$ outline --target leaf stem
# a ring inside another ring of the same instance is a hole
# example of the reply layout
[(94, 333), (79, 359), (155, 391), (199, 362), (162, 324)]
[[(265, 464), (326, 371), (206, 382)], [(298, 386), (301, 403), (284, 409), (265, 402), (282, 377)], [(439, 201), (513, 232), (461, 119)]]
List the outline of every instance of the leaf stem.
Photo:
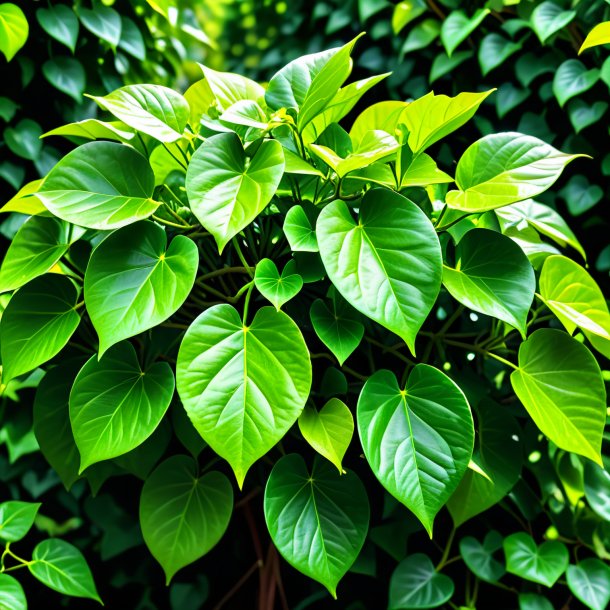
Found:
[(508, 360), (488, 350), (477, 345), (470, 344), (445, 338), (444, 341), (446, 344), (451, 345), (456, 347), (460, 347), (482, 355), (490, 357), (498, 361), (515, 370), (517, 370), (519, 367)]
[(441, 559), (435, 568), (438, 573), (447, 563), (449, 555), (453, 542), (455, 536), (456, 530), (455, 525), (451, 531), (447, 540)]
[(166, 219), (164, 219), (153, 214), (152, 217), (155, 221), (161, 224), (184, 230), (188, 230), (196, 228), (196, 225), (180, 224), (175, 223)]
[(247, 271), (251, 278), (255, 277), (252, 271), (252, 268), (247, 262), (242, 251), (237, 238), (233, 237), (232, 240), (233, 245), (241, 262), (242, 262), (243, 267), (247, 269)]
[(247, 290), (245, 299), (244, 303), (243, 314), (243, 323), (244, 327), (246, 327), (248, 312), (251, 294), (254, 287), (254, 281), (252, 281), (246, 285), (246, 290)]

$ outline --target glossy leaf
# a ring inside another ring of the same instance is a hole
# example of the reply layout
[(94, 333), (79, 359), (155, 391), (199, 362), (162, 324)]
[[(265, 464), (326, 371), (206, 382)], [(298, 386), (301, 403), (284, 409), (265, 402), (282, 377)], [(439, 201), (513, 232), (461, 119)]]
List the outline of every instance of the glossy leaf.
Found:
[(81, 121), (63, 125), (43, 134), (41, 137), (58, 136), (71, 137), (69, 136), (85, 138), (91, 140), (103, 139), (114, 140), (119, 142), (128, 141), (134, 138), (135, 134), (127, 125), (120, 121), (105, 122), (95, 119), (86, 119)]
[(418, 364), (412, 370), (404, 389), (400, 388), (393, 373), (386, 370), (377, 371), (366, 382), (359, 397), (357, 411), (358, 430), (365, 455), (375, 475), (385, 488), (416, 515), (431, 537), (435, 516), (455, 490), (466, 471), (472, 455), (474, 436), (472, 416), (465, 396), (456, 384), (438, 369), (424, 364)]
[(119, 42), (121, 34), (121, 18), (119, 13), (111, 7), (105, 6), (99, 4), (93, 9), (79, 8), (78, 15), (83, 26), (93, 34), (99, 38), (109, 43), (111, 47), (116, 48)]
[(7, 501), (0, 504), (0, 539), (9, 542), (14, 542), (22, 539), (32, 527), (41, 503), (34, 503), (18, 501)]
[(519, 604), (519, 610), (554, 610), (553, 605), (544, 597), (534, 593), (520, 593), (518, 598)]
[(13, 153), (25, 159), (33, 161), (39, 156), (42, 148), (42, 143), (39, 139), (42, 133), (42, 129), (36, 121), (29, 119), (22, 119), (13, 127), (6, 128), (3, 133), (4, 142)]
[(194, 284), (199, 259), (197, 247), (191, 239), (180, 235), (174, 237), (168, 246), (165, 230), (150, 221), (124, 227), (112, 233), (94, 250), (86, 270), (84, 288), (85, 302), (92, 322), (100, 339), (99, 351), (101, 356), (110, 346), (122, 340), (136, 335), (165, 321), (179, 309), (188, 296)]
[(257, 102), (265, 97), (265, 90), (261, 85), (250, 79), (233, 73), (218, 72), (208, 67), (200, 65), (203, 71), (205, 77), (205, 81), (209, 87), (213, 96), (219, 104), (221, 110), (224, 111), (237, 102), (244, 100), (251, 100)]
[(404, 57), (406, 54), (428, 47), (432, 42), (438, 38), (440, 34), (441, 24), (437, 19), (425, 19), (410, 30), (403, 45), (400, 50), (400, 58)]
[(7, 62), (10, 62), (27, 41), (29, 33), (29, 26), (25, 15), (21, 9), (16, 5), (12, 3), (2, 3), (0, 6), (0, 51), (5, 55)]
[(351, 139), (356, 145), (362, 140), (366, 133), (376, 130), (384, 131), (392, 136), (402, 120), (403, 111), (410, 105), (400, 101), (385, 101), (376, 103), (362, 111), (355, 120), (349, 133)]
[(475, 11), (475, 12), (470, 18), (462, 9), (452, 11), (443, 22), (440, 37), (448, 56), (451, 57), (453, 52), (481, 23), (490, 12), (488, 8), (482, 8)]
[(266, 485), (264, 503), (265, 518), (272, 540), (282, 556), (294, 567), (304, 574), (322, 583), (335, 599), (338, 583), (356, 559), (364, 543), (369, 523), (369, 505), (365, 489), (356, 474), (351, 472), (340, 476), (329, 463), (316, 456), (310, 471), (300, 455), (290, 454), (280, 459), (273, 469)]
[(478, 54), (478, 59), (482, 74), (485, 76), (494, 69), (502, 65), (508, 58), (521, 49), (521, 43), (512, 42), (503, 36), (493, 32), (486, 35), (480, 44)]
[(553, 93), (562, 108), (568, 100), (587, 91), (596, 84), (600, 77), (600, 73), (599, 69), (595, 68), (588, 70), (584, 64), (580, 61), (575, 59), (569, 59), (562, 63), (555, 73), (553, 84)]
[(132, 20), (124, 16), (121, 16), (121, 37), (118, 44), (118, 47), (141, 61), (146, 61), (146, 48), (143, 36), (138, 27)]
[(230, 483), (224, 475), (214, 471), (200, 474), (195, 461), (186, 455), (175, 455), (160, 464), (147, 479), (143, 487), (140, 502), (140, 522), (145, 542), (152, 554), (162, 566), (166, 576), (166, 585), (170, 582), (177, 571), (195, 561), (211, 550), (221, 539), (229, 524), (233, 507), (233, 491)]
[(154, 175), (146, 159), (132, 148), (121, 144), (106, 142), (92, 142), (80, 146), (62, 158), (49, 174), (40, 189), (35, 195), (51, 213), (60, 218), (78, 225), (101, 230), (108, 230), (118, 228), (149, 216), (155, 211), (159, 204), (151, 199), (154, 187)]
[(56, 57), (45, 62), (42, 67), (43, 73), (48, 82), (60, 91), (69, 96), (80, 104), (86, 85), (86, 74), (81, 62), (76, 59), (68, 57)]
[(41, 8), (36, 11), (36, 17), (39, 23), (46, 33), (56, 40), (70, 49), (74, 54), (79, 31), (79, 22), (76, 16), (69, 6), (58, 4), (47, 8)]
[(311, 384), (311, 365), (308, 351), (299, 329), (287, 315), (268, 307), (259, 310), (250, 324), (246, 326), (235, 309), (229, 305), (218, 305), (208, 309), (195, 320), (185, 335), (179, 351), (177, 367), (177, 388), (186, 410), (195, 427), (214, 451), (229, 462), (241, 487), (249, 467), (276, 444), (296, 421), (308, 397)]
[(401, 189), (416, 186), (423, 186), (425, 187), (436, 184), (445, 184), (453, 181), (453, 178), (439, 169), (433, 159), (428, 155), (424, 153), (419, 153), (406, 168), (400, 184)]
[(315, 222), (307, 213), (304, 207), (300, 205), (294, 205), (287, 213), (284, 219), (283, 230), (290, 245), (292, 251), (315, 252), (319, 250), (316, 236), (314, 228)]
[(579, 50), (579, 55), (585, 50), (592, 47), (610, 43), (610, 22), (606, 21), (607, 22), (600, 23), (594, 26), (585, 39)]
[(547, 0), (536, 6), (531, 15), (531, 20), (532, 28), (535, 32), (540, 40), (540, 42), (544, 44), (546, 40), (569, 24), (576, 16), (576, 11), (572, 10), (564, 10), (561, 6), (550, 0)]
[(303, 281), (300, 275), (296, 271), (296, 262), (293, 260), (289, 260), (280, 274), (274, 262), (269, 259), (262, 259), (257, 263), (254, 278), (255, 284), (259, 292), (279, 310), (287, 302), (296, 296), (303, 286)]
[(470, 570), (479, 578), (487, 582), (494, 583), (498, 581), (505, 573), (504, 565), (494, 557), (494, 553), (503, 548), (503, 538), (496, 530), (490, 530), (486, 535), (482, 543), (472, 536), (466, 536), (460, 540), (459, 547), (462, 558)]
[(610, 473), (604, 468), (591, 462), (586, 462), (584, 466), (584, 490), (587, 501), (592, 510), (605, 520), (610, 522)]
[(372, 189), (365, 194), (361, 203), (358, 223), (354, 220), (348, 207), (340, 200), (325, 206), (318, 219), (316, 230), (322, 260), (331, 281), (346, 300), (363, 314), (399, 335), (413, 353), (415, 337), (433, 305), (440, 289), (441, 259), (438, 238), (428, 218), (415, 204), (400, 195), (386, 190)]
[(592, 610), (605, 610), (610, 602), (610, 568), (608, 565), (596, 558), (588, 558), (581, 561), (576, 565), (570, 565), (567, 569), (567, 581), (570, 591), (588, 608)]
[(7, 574), (0, 574), (0, 608), (3, 610), (27, 610), (27, 601), (22, 587), (16, 579)]
[(395, 34), (399, 34), (405, 26), (427, 10), (426, 3), (422, 0), (403, 0), (394, 7), (392, 18), (392, 29)]
[(608, 103), (602, 101), (598, 101), (590, 105), (579, 99), (575, 99), (570, 102), (568, 109), (569, 117), (575, 132), (578, 133), (587, 127), (596, 124), (604, 115), (608, 108)]

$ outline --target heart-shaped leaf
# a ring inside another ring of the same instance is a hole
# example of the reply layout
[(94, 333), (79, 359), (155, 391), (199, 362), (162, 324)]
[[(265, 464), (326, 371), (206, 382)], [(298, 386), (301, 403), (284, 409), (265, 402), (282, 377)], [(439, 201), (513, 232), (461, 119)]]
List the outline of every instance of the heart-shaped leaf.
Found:
[(610, 474), (605, 468), (587, 461), (584, 466), (584, 490), (587, 501), (592, 510), (605, 520), (610, 522)]
[(111, 47), (116, 48), (120, 40), (122, 23), (120, 15), (115, 9), (98, 4), (94, 9), (78, 8), (78, 15), (83, 26), (97, 37), (109, 43)]
[(431, 536), (435, 516), (457, 487), (467, 468), (472, 454), (474, 438), (473, 420), (467, 400), (458, 386), (442, 372), (428, 365), (418, 364), (411, 371), (405, 389), (400, 389), (394, 374), (386, 370), (377, 371), (365, 384), (358, 399), (357, 414), (358, 430), (365, 455), (375, 475), (385, 488), (416, 515)]
[(540, 430), (560, 448), (585, 456), (599, 464), (603, 429), (606, 421), (606, 392), (598, 363), (587, 348), (564, 332), (554, 329), (538, 329), (519, 348), (519, 368), (511, 374), (511, 382), (515, 392)]
[(296, 271), (296, 262), (293, 260), (288, 261), (280, 275), (274, 262), (269, 259), (262, 259), (257, 263), (254, 278), (255, 284), (260, 293), (279, 310), (283, 304), (292, 299), (303, 288), (303, 281), (300, 275)]
[(563, 187), (559, 193), (562, 198), (566, 201), (569, 213), (573, 216), (578, 216), (586, 212), (600, 202), (604, 195), (603, 189), (597, 184), (591, 184), (586, 176), (580, 174), (571, 177), (567, 184)]
[(246, 327), (235, 308), (229, 305), (217, 305), (206, 310), (192, 323), (181, 344), (177, 364), (177, 388), (185, 408), (195, 427), (212, 449), (231, 464), (240, 488), (250, 466), (276, 444), (296, 421), (308, 397), (311, 384), (311, 365), (308, 351), (300, 331), (290, 317), (269, 307), (262, 308), (256, 314), (252, 323)]
[(71, 97), (79, 104), (82, 102), (82, 98), (86, 85), (86, 74), (81, 62), (76, 59), (68, 57), (56, 57), (45, 62), (42, 67), (43, 73), (48, 82), (60, 91)]
[(247, 157), (239, 138), (235, 133), (222, 133), (210, 137), (200, 146), (192, 157), (186, 175), (186, 189), (193, 212), (200, 222), (214, 237), (218, 245), (219, 251), (222, 251), (230, 239), (252, 222), (269, 203), (276, 191), (284, 171), (285, 164), (281, 144), (274, 140), (263, 141), (252, 158)]
[(595, 68), (588, 70), (582, 62), (576, 59), (568, 59), (560, 65), (555, 74), (553, 82), (553, 92), (561, 107), (563, 107), (568, 100), (587, 91), (596, 84), (600, 77), (600, 73), (599, 69)]
[(0, 51), (5, 55), (7, 62), (10, 62), (16, 54), (23, 46), (28, 39), (29, 29), (27, 18), (21, 9), (16, 5), (12, 3), (2, 3), (0, 6)]
[(599, 559), (595, 558), (588, 558), (581, 561), (576, 565), (570, 565), (567, 569), (567, 581), (570, 591), (586, 606), (592, 610), (605, 610), (610, 602), (610, 567)]
[(537, 6), (533, 11), (530, 18), (533, 29), (542, 43), (569, 24), (576, 16), (576, 11), (572, 10), (565, 10), (553, 1), (547, 0)]
[(39, 23), (46, 33), (56, 40), (70, 49), (74, 54), (79, 31), (79, 22), (75, 14), (70, 7), (62, 4), (58, 4), (47, 8), (39, 8), (36, 12), (36, 17)]
[(347, 405), (337, 398), (331, 398), (319, 412), (312, 406), (306, 406), (298, 420), (299, 429), (307, 442), (319, 453), (335, 465), (341, 473), (345, 473), (342, 466), (342, 461), (352, 439), (354, 428), (353, 416)]
[(392, 575), (390, 583), (389, 604), (389, 610), (407, 610), (439, 607), (450, 600), (454, 592), (454, 584), (450, 577), (436, 571), (428, 555), (417, 553), (406, 558), (397, 566)]
[(81, 456), (80, 473), (93, 463), (113, 458), (131, 451), (145, 441), (156, 429), (168, 408), (174, 392), (174, 375), (168, 362), (156, 363), (144, 370), (140, 367), (134, 347), (127, 341), (112, 347), (100, 360), (96, 354), (84, 365), (75, 380), (70, 395), (70, 419), (75, 441)]
[(331, 281), (346, 300), (363, 314), (399, 335), (413, 353), (416, 335), (432, 307), (439, 292), (442, 261), (439, 242), (431, 222), (418, 206), (396, 193), (380, 189), (370, 189), (364, 196), (359, 206), (360, 211), (358, 223), (354, 220), (348, 206), (342, 201), (338, 200), (326, 206), (318, 218), (316, 231), (322, 260)]
[(478, 52), (478, 59), (481, 71), (484, 76), (497, 67), (501, 66), (509, 57), (521, 49), (522, 44), (517, 42), (513, 42), (498, 33), (492, 32), (484, 37), (480, 44)]
[(335, 599), (338, 583), (356, 559), (365, 541), (369, 523), (369, 505), (365, 488), (354, 472), (340, 476), (328, 462), (316, 456), (310, 471), (300, 455), (290, 454), (280, 459), (273, 468), (265, 488), (264, 509), (266, 522), (272, 539), (281, 554), (291, 565), (304, 574), (322, 583)]
[(38, 511), (41, 505), (40, 503), (34, 503), (18, 501), (7, 501), (0, 504), (0, 539), (8, 542), (12, 542), (20, 540), (26, 535), (33, 525)]
[(12, 153), (28, 160), (35, 160), (40, 154), (42, 147), (42, 142), (39, 137), (43, 134), (40, 126), (37, 122), (30, 119), (22, 119), (13, 127), (6, 128), (3, 133), (4, 141)]
[(197, 247), (189, 237), (179, 235), (174, 237), (168, 248), (166, 232), (153, 222), (142, 222), (119, 229), (106, 238), (93, 252), (86, 270), (84, 287), (85, 301), (92, 322), (100, 338), (99, 353), (103, 354), (110, 346), (162, 323), (177, 311), (187, 298), (194, 284), (199, 259)]
[(443, 22), (441, 29), (440, 37), (448, 56), (451, 57), (453, 52), (480, 24), (483, 20), (491, 11), (487, 8), (482, 8), (475, 11), (471, 18), (461, 9), (452, 11)]
[(400, 32), (405, 26), (427, 10), (424, 0), (404, 0), (395, 5), (392, 17), (392, 29), (395, 35), (400, 33)]
[(587, 127), (596, 123), (604, 116), (608, 108), (608, 103), (603, 101), (597, 101), (590, 105), (579, 99), (573, 99), (568, 106), (568, 111), (571, 123), (576, 133), (578, 133)]
[(459, 547), (462, 558), (470, 570), (479, 578), (487, 582), (493, 583), (498, 581), (505, 573), (504, 565), (494, 557), (494, 553), (503, 548), (503, 538), (497, 531), (491, 530), (486, 534), (483, 544), (471, 536), (467, 536), (460, 541)]
[(141, 61), (146, 61), (146, 48), (143, 36), (137, 25), (130, 19), (122, 15), (121, 18), (121, 37), (119, 41), (118, 47)]
[(160, 464), (147, 479), (143, 487), (140, 502), (140, 524), (146, 545), (164, 569), (167, 585), (177, 571), (197, 560), (211, 550), (221, 539), (229, 524), (233, 507), (233, 491), (227, 476), (215, 471), (200, 474), (196, 463), (191, 457), (176, 454)]
[(503, 544), (506, 557), (506, 568), (508, 572), (525, 579), (548, 587), (552, 587), (568, 567), (569, 555), (567, 548), (563, 543), (555, 540), (545, 542), (538, 546), (530, 535), (520, 532), (506, 537)]
[(155, 211), (159, 204), (151, 199), (154, 188), (154, 175), (148, 161), (131, 147), (109, 142), (90, 142), (77, 148), (61, 159), (48, 175), (40, 190), (34, 194), (52, 214), (74, 224), (100, 230), (106, 230), (118, 228), (149, 216)]
[(520, 593), (518, 598), (519, 604), (519, 610), (554, 610), (554, 608), (550, 601), (542, 596), (534, 593)]
[(4, 610), (27, 610), (27, 601), (22, 587), (16, 579), (7, 574), (0, 574), (0, 607)]
[(287, 213), (284, 220), (283, 229), (292, 251), (317, 252), (319, 250), (316, 236), (314, 228), (317, 215), (307, 213), (306, 208), (300, 205), (294, 205)]

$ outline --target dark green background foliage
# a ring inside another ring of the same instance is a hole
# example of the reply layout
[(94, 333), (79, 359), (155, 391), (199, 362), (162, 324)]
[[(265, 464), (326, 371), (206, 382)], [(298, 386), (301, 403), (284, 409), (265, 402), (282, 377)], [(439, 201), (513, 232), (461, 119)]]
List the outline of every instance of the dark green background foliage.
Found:
[[(610, 18), (607, 2), (410, 0), (171, 2), (163, 0), (22, 3), (30, 37), (3, 68), (0, 228), (5, 255), (0, 274), (2, 382), (0, 416), (0, 540), (3, 544), (0, 608), (23, 587), (30, 607), (96, 608), (98, 593), (106, 607), (144, 610), (453, 608), (605, 609), (610, 598), (610, 438), (605, 430), (610, 320), (604, 294), (608, 294), (608, 95), (610, 64), (607, 45), (577, 53), (589, 31)], [(313, 80), (308, 101), (274, 74), (292, 59), (344, 45), (321, 59), (328, 81)], [(342, 83), (387, 73), (348, 111), (325, 121), (316, 118)], [(432, 136), (421, 124), (443, 124), (444, 98), (422, 98), (431, 91), (456, 98), (457, 118)], [(499, 185), (496, 174), (510, 169), (506, 148), (529, 169)], [(56, 11), (69, 31), (53, 36), (50, 11)], [(251, 414), (243, 419), (241, 395), (242, 383), (248, 383)], [(246, 75), (261, 85), (213, 70)], [(119, 422), (105, 420), (118, 405)]]

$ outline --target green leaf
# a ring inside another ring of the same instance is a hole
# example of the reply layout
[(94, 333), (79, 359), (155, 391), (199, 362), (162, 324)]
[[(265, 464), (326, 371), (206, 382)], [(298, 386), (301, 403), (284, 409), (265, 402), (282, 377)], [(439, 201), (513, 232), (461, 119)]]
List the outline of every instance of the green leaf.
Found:
[(610, 22), (607, 21), (602, 23), (596, 24), (588, 34), (579, 50), (579, 55), (585, 50), (592, 47), (610, 43)]
[(310, 311), (310, 318), (315, 332), (320, 339), (336, 357), (341, 366), (360, 344), (364, 334), (364, 327), (356, 313), (346, 300), (335, 293), (330, 300), (329, 306), (321, 299), (316, 299), (312, 304)]
[(140, 502), (140, 522), (145, 542), (151, 552), (164, 569), (167, 585), (177, 571), (197, 560), (211, 550), (221, 539), (229, 524), (233, 507), (233, 493), (230, 481), (222, 474), (215, 471), (199, 474), (196, 461), (186, 455), (175, 455), (160, 464), (147, 479), (143, 487)]
[(462, 538), (459, 545), (460, 553), (468, 568), (479, 578), (487, 582), (494, 583), (498, 581), (505, 573), (504, 565), (493, 556), (497, 551), (503, 548), (503, 538), (497, 531), (493, 530), (487, 532), (483, 543), (479, 542), (476, 538), (469, 536)]
[(395, 35), (399, 34), (402, 29), (409, 23), (428, 10), (424, 0), (403, 0), (394, 7), (392, 18), (392, 30)]
[(43, 73), (48, 82), (60, 91), (73, 98), (76, 102), (80, 104), (82, 100), (83, 92), (86, 86), (86, 74), (81, 62), (76, 59), (68, 57), (56, 57), (45, 62), (42, 67)]
[(189, 105), (183, 96), (172, 89), (158, 85), (129, 85), (120, 88), (103, 97), (95, 96), (89, 96), (103, 109), (108, 111), (127, 125), (162, 142), (174, 142), (181, 139), (189, 119), (190, 113)]
[(503, 118), (512, 110), (516, 108), (530, 97), (530, 91), (526, 89), (522, 89), (513, 85), (510, 81), (502, 84), (498, 89), (496, 100), (496, 109), (499, 118)]
[(591, 509), (606, 521), (610, 521), (610, 473), (604, 468), (591, 462), (585, 462), (584, 467), (584, 490), (587, 501)]
[(530, 535), (520, 532), (506, 537), (503, 544), (506, 557), (506, 568), (508, 572), (525, 579), (548, 587), (552, 587), (568, 567), (569, 555), (567, 548), (561, 541), (547, 541), (538, 546)]
[(485, 36), (480, 44), (478, 52), (478, 59), (481, 71), (484, 76), (494, 69), (502, 65), (508, 58), (521, 49), (522, 45), (520, 42), (513, 42), (501, 35), (496, 33), (490, 33)]
[(143, 36), (137, 25), (130, 19), (124, 16), (121, 16), (121, 36), (118, 45), (119, 48), (141, 61), (146, 61), (146, 49)]
[(259, 261), (256, 266), (254, 279), (256, 287), (263, 296), (274, 305), (278, 312), (283, 305), (294, 297), (303, 288), (303, 280), (296, 270), (296, 262), (293, 260), (288, 261), (280, 275), (276, 266), (272, 260), (266, 258)]
[(302, 457), (296, 453), (281, 458), (274, 467), (270, 475), (265, 489), (264, 508), (266, 522), (273, 542), (285, 560), (305, 575), (323, 584), (336, 600), (336, 586), (356, 559), (365, 541), (369, 523), (369, 505), (365, 488), (355, 473), (349, 472), (341, 477), (328, 462), (316, 456), (312, 468), (308, 469)]
[(521, 55), (515, 65), (515, 71), (517, 79), (522, 86), (527, 88), (540, 76), (548, 73), (552, 74), (557, 70), (560, 60), (558, 54), (550, 52), (541, 57), (535, 54), (530, 52)]
[(0, 610), (27, 610), (27, 601), (23, 589), (18, 581), (8, 574), (0, 574)]
[(519, 604), (519, 610), (554, 610), (553, 605), (545, 598), (540, 595), (533, 593), (520, 593), (518, 598)]
[(80, 473), (91, 464), (123, 455), (142, 444), (156, 429), (168, 408), (174, 392), (174, 378), (170, 365), (166, 362), (158, 362), (145, 369), (141, 368), (134, 347), (127, 341), (113, 347), (100, 359), (95, 355), (85, 364), (76, 377), (70, 395), (70, 419), (75, 441), (81, 457)]
[(159, 204), (151, 199), (154, 187), (154, 175), (148, 161), (134, 149), (117, 143), (103, 142), (90, 142), (77, 148), (63, 157), (51, 171), (39, 191), (35, 195), (51, 213), (60, 218), (78, 225), (101, 230), (109, 230), (124, 226), (149, 216), (155, 211)]
[(284, 219), (283, 230), (285, 234), (292, 251), (315, 252), (319, 251), (316, 234), (313, 226), (315, 223), (315, 216), (308, 214), (305, 208), (300, 205), (295, 205), (289, 210)]
[(83, 26), (93, 34), (99, 38), (109, 43), (112, 48), (116, 49), (120, 39), (122, 26), (120, 14), (115, 10), (109, 7), (98, 4), (94, 9), (78, 8), (78, 15)]
[(265, 93), (265, 89), (259, 84), (252, 80), (237, 74), (221, 72), (218, 72), (200, 64), (200, 66), (204, 74), (205, 80), (222, 111), (224, 111), (237, 102), (243, 100), (250, 100), (258, 102), (264, 99)]
[(341, 474), (346, 473), (342, 466), (342, 461), (352, 439), (354, 428), (353, 416), (347, 405), (337, 398), (331, 398), (319, 412), (312, 406), (306, 406), (298, 420), (299, 429), (307, 442), (320, 454), (336, 466)]
[(42, 148), (42, 143), (39, 138), (42, 134), (42, 130), (40, 126), (37, 122), (30, 119), (23, 119), (13, 127), (7, 127), (4, 131), (3, 135), (5, 143), (12, 152), (20, 157), (34, 161), (39, 155)]
[(425, 364), (418, 364), (411, 371), (405, 389), (400, 389), (394, 374), (386, 370), (377, 371), (365, 384), (358, 399), (357, 414), (358, 429), (365, 455), (376, 477), (391, 494), (413, 512), (422, 523), (432, 538), (433, 519), (455, 490), (466, 471), (473, 451), (474, 433), (472, 416), (466, 398), (458, 386), (441, 371)]
[(399, 57), (401, 58), (408, 53), (428, 47), (433, 41), (437, 39), (440, 34), (441, 24), (437, 19), (426, 19), (413, 27), (410, 31), (400, 51)]
[(401, 561), (394, 571), (390, 581), (389, 604), (389, 610), (402, 610), (426, 608), (435, 608), (441, 606), (450, 600), (454, 592), (454, 584), (450, 577), (436, 571), (432, 562), (428, 556), (421, 553), (416, 553)]
[(255, 101), (249, 100), (239, 100), (230, 106), (223, 112), (219, 118), (221, 122), (233, 125), (238, 125), (255, 128), (259, 130), (263, 130), (267, 129), (269, 123), (266, 115), (262, 108)]
[(408, 104), (400, 115), (399, 122), (404, 123), (409, 131), (408, 143), (414, 154), (423, 150), (465, 124), (474, 114), (483, 100), (491, 94), (494, 89), (481, 93), (461, 93), (453, 98), (443, 95), (436, 95), (432, 92)]
[(604, 196), (604, 190), (597, 184), (591, 184), (586, 176), (580, 174), (571, 177), (567, 184), (561, 190), (559, 194), (567, 203), (568, 210), (572, 216), (577, 216), (584, 213), (599, 203)]
[(407, 167), (401, 181), (400, 188), (406, 188), (416, 186), (427, 186), (435, 184), (444, 184), (449, 182), (453, 182), (453, 178), (439, 169), (433, 159), (428, 155), (424, 153), (419, 153)]
[(358, 144), (369, 131), (384, 131), (389, 134), (393, 135), (402, 120), (402, 113), (409, 104), (399, 101), (385, 101), (376, 103), (362, 111), (355, 120), (349, 133), (352, 142)]
[(560, 448), (585, 456), (601, 465), (600, 449), (606, 416), (605, 389), (598, 364), (589, 349), (562, 331), (551, 329), (538, 329), (519, 348), (519, 368), (511, 374), (511, 382), (515, 392), (540, 430)]
[(49, 539), (41, 542), (35, 547), (32, 556), (32, 562), (28, 564), (28, 568), (34, 577), (51, 589), (67, 595), (92, 599), (101, 602), (95, 586), (91, 572), (82, 554), (76, 547), (60, 539)]
[(192, 323), (181, 344), (177, 364), (177, 384), (179, 395), (194, 426), (214, 451), (229, 462), (235, 473), (240, 489), (251, 465), (276, 444), (296, 421), (308, 397), (311, 384), (311, 365), (308, 351), (298, 326), (284, 313), (265, 306), (257, 312), (252, 323), (246, 326), (235, 309), (229, 305), (217, 305), (206, 310)]
[(500, 405), (489, 399), (483, 399), (476, 408), (478, 434), (472, 461), (480, 468), (480, 472), (469, 467), (455, 492), (449, 500), (447, 506), (456, 527), (498, 503), (509, 493), (518, 480), (521, 472), (521, 430), (515, 419)]
[(36, 17), (39, 23), (46, 33), (56, 40), (70, 49), (74, 54), (79, 31), (79, 22), (76, 16), (69, 6), (58, 4), (47, 8), (41, 8), (36, 11)]
[(274, 140), (263, 141), (253, 157), (247, 157), (239, 137), (233, 133), (223, 133), (208, 138), (197, 150), (192, 157), (186, 175), (186, 188), (192, 211), (201, 223), (214, 237), (221, 252), (231, 239), (252, 222), (270, 202), (276, 191), (284, 171), (285, 164), (281, 144)]
[(472, 310), (503, 320), (520, 331), (521, 335), (525, 338), (527, 317), (534, 298), (536, 280), (532, 266), (520, 247), (509, 238), (489, 229), (473, 229), (464, 235), (456, 247), (454, 267), (443, 266), (443, 285), (455, 299)]
[(10, 3), (4, 3), (0, 5), (0, 51), (5, 55), (7, 62), (10, 62), (18, 51), (23, 47), (28, 38), (29, 28), (28, 22), (22, 10), (14, 4)]
[(359, 206), (360, 210), (358, 222), (354, 221), (351, 212), (343, 201), (337, 200), (325, 207), (318, 218), (316, 231), (322, 260), (330, 279), (345, 299), (362, 313), (400, 336), (414, 353), (415, 337), (431, 309), (439, 292), (442, 261), (438, 239), (429, 219), (414, 203), (396, 193), (380, 189), (371, 189), (365, 194)]
[(79, 293), (73, 282), (65, 276), (54, 274), (46, 274), (35, 279), (17, 291), (10, 300), (2, 316), (0, 323), (0, 340), (3, 368), (2, 380), (5, 384), (11, 379), (30, 371), (54, 357), (66, 344), (80, 323), (80, 315), (75, 311)]
[(590, 105), (579, 99), (573, 99), (568, 106), (568, 111), (571, 123), (574, 128), (575, 133), (578, 133), (587, 127), (596, 123), (604, 116), (608, 108), (608, 103), (603, 101), (598, 101)]
[(44, 133), (41, 137), (57, 136), (85, 138), (91, 140), (103, 139), (114, 140), (119, 142), (128, 141), (135, 137), (135, 133), (127, 125), (120, 121), (106, 122), (95, 119), (86, 119), (81, 121), (70, 123), (56, 128), (48, 132)]
[(14, 101), (6, 97), (1, 96), (0, 99), (0, 117), (6, 122), (10, 122), (14, 117), (19, 107), (19, 105)]
[(605, 610), (610, 602), (610, 567), (597, 558), (587, 558), (574, 565), (570, 565), (567, 569), (567, 581), (570, 591), (588, 608), (592, 610)]
[(481, 8), (476, 10), (471, 18), (462, 9), (452, 11), (443, 22), (440, 37), (448, 56), (451, 57), (453, 52), (480, 24), (491, 11), (486, 8)]
[(23, 539), (33, 525), (38, 511), (41, 505), (40, 503), (34, 503), (18, 501), (7, 501), (0, 504), (0, 539), (9, 542), (13, 542)]
[(108, 348), (122, 340), (136, 335), (165, 321), (179, 309), (188, 296), (194, 284), (199, 259), (197, 247), (190, 238), (180, 235), (174, 237), (168, 247), (166, 234), (163, 228), (151, 222), (142, 222), (125, 227), (114, 232), (98, 245), (92, 254), (86, 270), (84, 286), (85, 302), (92, 322), (100, 339), (99, 354), (103, 354)]
[(449, 73), (453, 71), (460, 65), (473, 56), (473, 51), (460, 51), (450, 56), (442, 54), (438, 54), (433, 61), (428, 79), (430, 84)]
[(576, 16), (576, 10), (565, 10), (554, 2), (547, 0), (536, 6), (531, 15), (530, 19), (532, 28), (540, 40), (540, 42), (544, 44), (546, 40), (569, 24)]
[(578, 154), (572, 155), (561, 152), (537, 138), (513, 132), (507, 132), (485, 136), (467, 148), (458, 162), (456, 173), (456, 183), (459, 189), (447, 193), (446, 202), (450, 207), (470, 212), (480, 212), (490, 210), (533, 197), (550, 188), (560, 176), (565, 166), (576, 158), (586, 156)]
[(569, 59), (562, 63), (556, 71), (553, 81), (553, 92), (561, 107), (563, 107), (568, 100), (587, 91), (596, 84), (600, 77), (600, 70), (596, 68), (588, 70), (584, 64), (578, 60), (574, 59)]

